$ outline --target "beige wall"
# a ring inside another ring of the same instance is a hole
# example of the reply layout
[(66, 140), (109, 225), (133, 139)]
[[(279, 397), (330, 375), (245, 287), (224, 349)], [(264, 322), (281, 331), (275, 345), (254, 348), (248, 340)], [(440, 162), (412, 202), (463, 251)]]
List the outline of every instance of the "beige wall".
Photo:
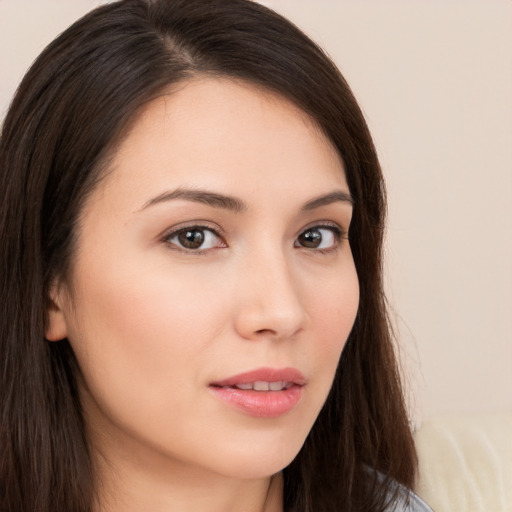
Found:
[[(508, 0), (479, 1), (423, 0), (269, 0), (264, 3), (286, 14), (325, 47), (339, 65), (363, 106), (380, 154), (389, 189), (390, 213), (387, 246), (387, 280), (405, 363), (415, 397), (412, 407), (417, 421), (436, 412), (512, 411), (512, 30), (512, 3)], [(84, 11), (102, 2), (89, 0), (0, 0), (0, 118), (25, 69), (47, 42)]]

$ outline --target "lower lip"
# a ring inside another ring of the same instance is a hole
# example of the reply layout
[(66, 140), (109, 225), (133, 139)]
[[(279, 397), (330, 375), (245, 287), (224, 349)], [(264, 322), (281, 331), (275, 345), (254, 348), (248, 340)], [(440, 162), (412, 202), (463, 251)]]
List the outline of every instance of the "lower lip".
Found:
[(302, 396), (302, 386), (294, 385), (289, 388), (278, 391), (265, 391), (243, 390), (232, 387), (218, 387), (210, 386), (210, 389), (216, 396), (229, 405), (249, 415), (264, 418), (275, 418), (285, 414), (293, 409), (298, 403)]

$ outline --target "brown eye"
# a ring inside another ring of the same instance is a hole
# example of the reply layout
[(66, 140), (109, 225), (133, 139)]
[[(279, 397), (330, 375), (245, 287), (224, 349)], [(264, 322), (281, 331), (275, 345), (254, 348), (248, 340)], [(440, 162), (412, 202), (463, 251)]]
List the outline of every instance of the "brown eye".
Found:
[(298, 240), (300, 244), (304, 247), (311, 248), (317, 248), (321, 244), (322, 240), (322, 235), (319, 229), (311, 229), (304, 232), (299, 235)]
[(200, 248), (203, 243), (205, 239), (204, 232), (198, 229), (188, 229), (180, 232), (177, 237), (180, 243), (184, 248), (191, 249), (196, 249)]
[(302, 247), (310, 249), (317, 249), (324, 250), (335, 249), (338, 245), (342, 237), (342, 232), (340, 228), (332, 226), (317, 226), (306, 230), (299, 235), (295, 244), (296, 247)]
[(179, 249), (198, 252), (217, 247), (224, 247), (225, 245), (219, 235), (209, 228), (198, 226), (190, 226), (192, 227), (183, 228), (173, 232), (163, 239), (166, 243)]

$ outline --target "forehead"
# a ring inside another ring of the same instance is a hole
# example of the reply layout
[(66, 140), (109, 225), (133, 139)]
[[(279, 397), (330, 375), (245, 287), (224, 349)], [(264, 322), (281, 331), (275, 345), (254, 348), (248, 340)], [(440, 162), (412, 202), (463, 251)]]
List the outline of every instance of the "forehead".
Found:
[(126, 183), (137, 181), (137, 190), (167, 187), (176, 185), (210, 187), (237, 194), (242, 188), (247, 192), (265, 188), (279, 189), (284, 193), (293, 189), (293, 185), (301, 183), (308, 188), (324, 189), (335, 184), (344, 186), (347, 190), (343, 164), (335, 148), (313, 119), (291, 102), (277, 94), (254, 85), (232, 79), (199, 77), (183, 82), (167, 91), (144, 107), (119, 146), (112, 159), (108, 186), (120, 186), (122, 180)]

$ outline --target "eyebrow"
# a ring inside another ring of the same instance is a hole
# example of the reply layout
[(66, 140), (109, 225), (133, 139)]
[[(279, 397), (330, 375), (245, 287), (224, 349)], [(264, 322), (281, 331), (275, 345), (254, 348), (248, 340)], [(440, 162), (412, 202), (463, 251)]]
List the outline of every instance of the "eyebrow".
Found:
[(208, 205), (216, 208), (220, 208), (233, 211), (239, 213), (246, 211), (247, 207), (244, 202), (239, 199), (227, 195), (201, 190), (179, 188), (175, 190), (165, 192), (146, 202), (139, 211), (143, 210), (153, 205), (164, 202), (170, 201), (176, 199), (182, 199)]
[(349, 193), (342, 191), (334, 191), (334, 192), (327, 194), (311, 200), (306, 203), (301, 209), (304, 212), (313, 210), (322, 206), (328, 205), (337, 202), (345, 202), (353, 205), (354, 201), (352, 197)]
[[(203, 190), (180, 188), (171, 191), (167, 191), (149, 200), (137, 211), (141, 211), (153, 205), (177, 199), (182, 199), (194, 202), (205, 204), (212, 207), (224, 209), (240, 213), (247, 211), (248, 207), (243, 201), (235, 197)], [(339, 190), (320, 196), (309, 201), (302, 206), (301, 211), (306, 212), (337, 202), (343, 202), (353, 205), (354, 201), (349, 193)]]

